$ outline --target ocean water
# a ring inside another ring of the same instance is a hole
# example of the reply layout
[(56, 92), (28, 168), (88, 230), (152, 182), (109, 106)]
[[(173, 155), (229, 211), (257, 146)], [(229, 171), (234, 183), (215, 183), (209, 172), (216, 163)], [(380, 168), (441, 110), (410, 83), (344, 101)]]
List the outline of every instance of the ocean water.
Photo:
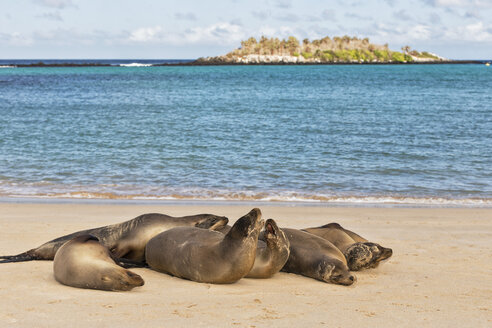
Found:
[(434, 65), (380, 66), (345, 66), (98, 67), (72, 68), (0, 68), (0, 197), (245, 200), (325, 202), (415, 203), (434, 204), (492, 205), (492, 68), (481, 65)]

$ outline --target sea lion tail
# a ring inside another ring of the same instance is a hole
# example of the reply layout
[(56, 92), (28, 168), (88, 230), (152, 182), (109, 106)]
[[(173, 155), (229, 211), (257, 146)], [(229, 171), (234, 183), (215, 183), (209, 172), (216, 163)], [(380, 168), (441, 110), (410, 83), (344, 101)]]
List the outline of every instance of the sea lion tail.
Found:
[(37, 260), (42, 260), (42, 258), (35, 254), (34, 250), (30, 250), (28, 251), (17, 255), (1, 256), (0, 257), (0, 263), (8, 263), (21, 262)]

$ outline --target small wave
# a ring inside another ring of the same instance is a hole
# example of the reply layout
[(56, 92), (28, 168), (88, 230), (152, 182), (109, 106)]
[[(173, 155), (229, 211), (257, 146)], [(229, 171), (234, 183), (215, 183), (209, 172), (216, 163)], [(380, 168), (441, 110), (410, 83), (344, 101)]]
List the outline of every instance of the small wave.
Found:
[(148, 67), (152, 66), (152, 64), (138, 63), (131, 63), (127, 64), (119, 64), (119, 66), (124, 67)]
[(0, 68), (16, 68), (16, 66), (8, 65), (0, 65)]
[(280, 194), (261, 192), (256, 193), (252, 192), (223, 192), (207, 191), (203, 193), (193, 193), (189, 194), (183, 193), (158, 194), (152, 195), (139, 193), (127, 194), (108, 192), (78, 191), (71, 192), (35, 193), (31, 194), (0, 193), (0, 196), (9, 197), (26, 197), (56, 199), (82, 199), (131, 200), (169, 200), (230, 201), (275, 202), (320, 203), (318, 204), (353, 204), (410, 205), (457, 206), (478, 206), (487, 207), (492, 206), (492, 198), (456, 198), (434, 197), (392, 196), (348, 196), (306, 195), (293, 192)]

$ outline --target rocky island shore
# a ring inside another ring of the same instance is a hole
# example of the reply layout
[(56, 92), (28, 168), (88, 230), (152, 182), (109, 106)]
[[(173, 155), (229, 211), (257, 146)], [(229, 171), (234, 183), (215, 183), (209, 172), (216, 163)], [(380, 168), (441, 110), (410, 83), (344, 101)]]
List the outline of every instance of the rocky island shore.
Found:
[(268, 38), (262, 36), (259, 41), (253, 37), (241, 42), (241, 47), (221, 56), (200, 58), (189, 64), (200, 65), (228, 65), (243, 64), (250, 65), (273, 64), (396, 64), (419, 63), (446, 63), (455, 62), (429, 52), (413, 50), (408, 46), (402, 47), (402, 52), (390, 50), (387, 44), (381, 45), (370, 43), (368, 38), (361, 39), (347, 36), (317, 39), (312, 41), (305, 39), (301, 42), (291, 35), (288, 39)]

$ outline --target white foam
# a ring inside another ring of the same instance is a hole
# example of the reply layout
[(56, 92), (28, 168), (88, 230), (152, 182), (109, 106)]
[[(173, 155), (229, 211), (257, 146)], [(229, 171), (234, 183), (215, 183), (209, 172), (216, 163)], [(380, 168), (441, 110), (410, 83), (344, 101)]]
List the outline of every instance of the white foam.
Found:
[(0, 68), (16, 68), (16, 66), (6, 65), (0, 65)]
[(164, 188), (144, 188), (137, 186), (132, 187), (128, 186), (123, 187), (114, 185), (70, 186), (54, 185), (48, 182), (35, 183), (26, 185), (19, 184), (14, 181), (0, 181), (0, 197), (22, 197), (56, 199), (97, 199), (148, 200), (231, 201), (264, 202), (275, 202), (336, 205), (354, 204), (363, 206), (372, 204), (385, 206), (389, 205), (430, 206), (461, 206), (492, 207), (492, 198), (488, 197), (464, 198), (455, 198), (438, 196), (428, 197), (393, 195), (344, 195), (308, 193), (289, 191), (254, 191), (210, 190), (199, 188), (186, 189)]
[(40, 196), (48, 198), (66, 198), (89, 199), (107, 199), (105, 198), (118, 199), (151, 200), (181, 200), (226, 201), (281, 202), (315, 203), (320, 204), (374, 204), (389, 205), (393, 204), (398, 205), (417, 205), (452, 206), (492, 206), (492, 199), (479, 199), (481, 198), (472, 199), (468, 198), (464, 199), (452, 199), (436, 197), (425, 198), (413, 197), (375, 197), (371, 196), (365, 197), (349, 196), (314, 197), (271, 195), (261, 197), (249, 196), (213, 195), (215, 196), (201, 195), (117, 195), (113, 194), (109, 197), (101, 193), (71, 193), (48, 195)]
[(132, 63), (128, 64), (121, 64), (118, 66), (125, 67), (148, 67), (152, 66), (152, 64), (138, 63)]

